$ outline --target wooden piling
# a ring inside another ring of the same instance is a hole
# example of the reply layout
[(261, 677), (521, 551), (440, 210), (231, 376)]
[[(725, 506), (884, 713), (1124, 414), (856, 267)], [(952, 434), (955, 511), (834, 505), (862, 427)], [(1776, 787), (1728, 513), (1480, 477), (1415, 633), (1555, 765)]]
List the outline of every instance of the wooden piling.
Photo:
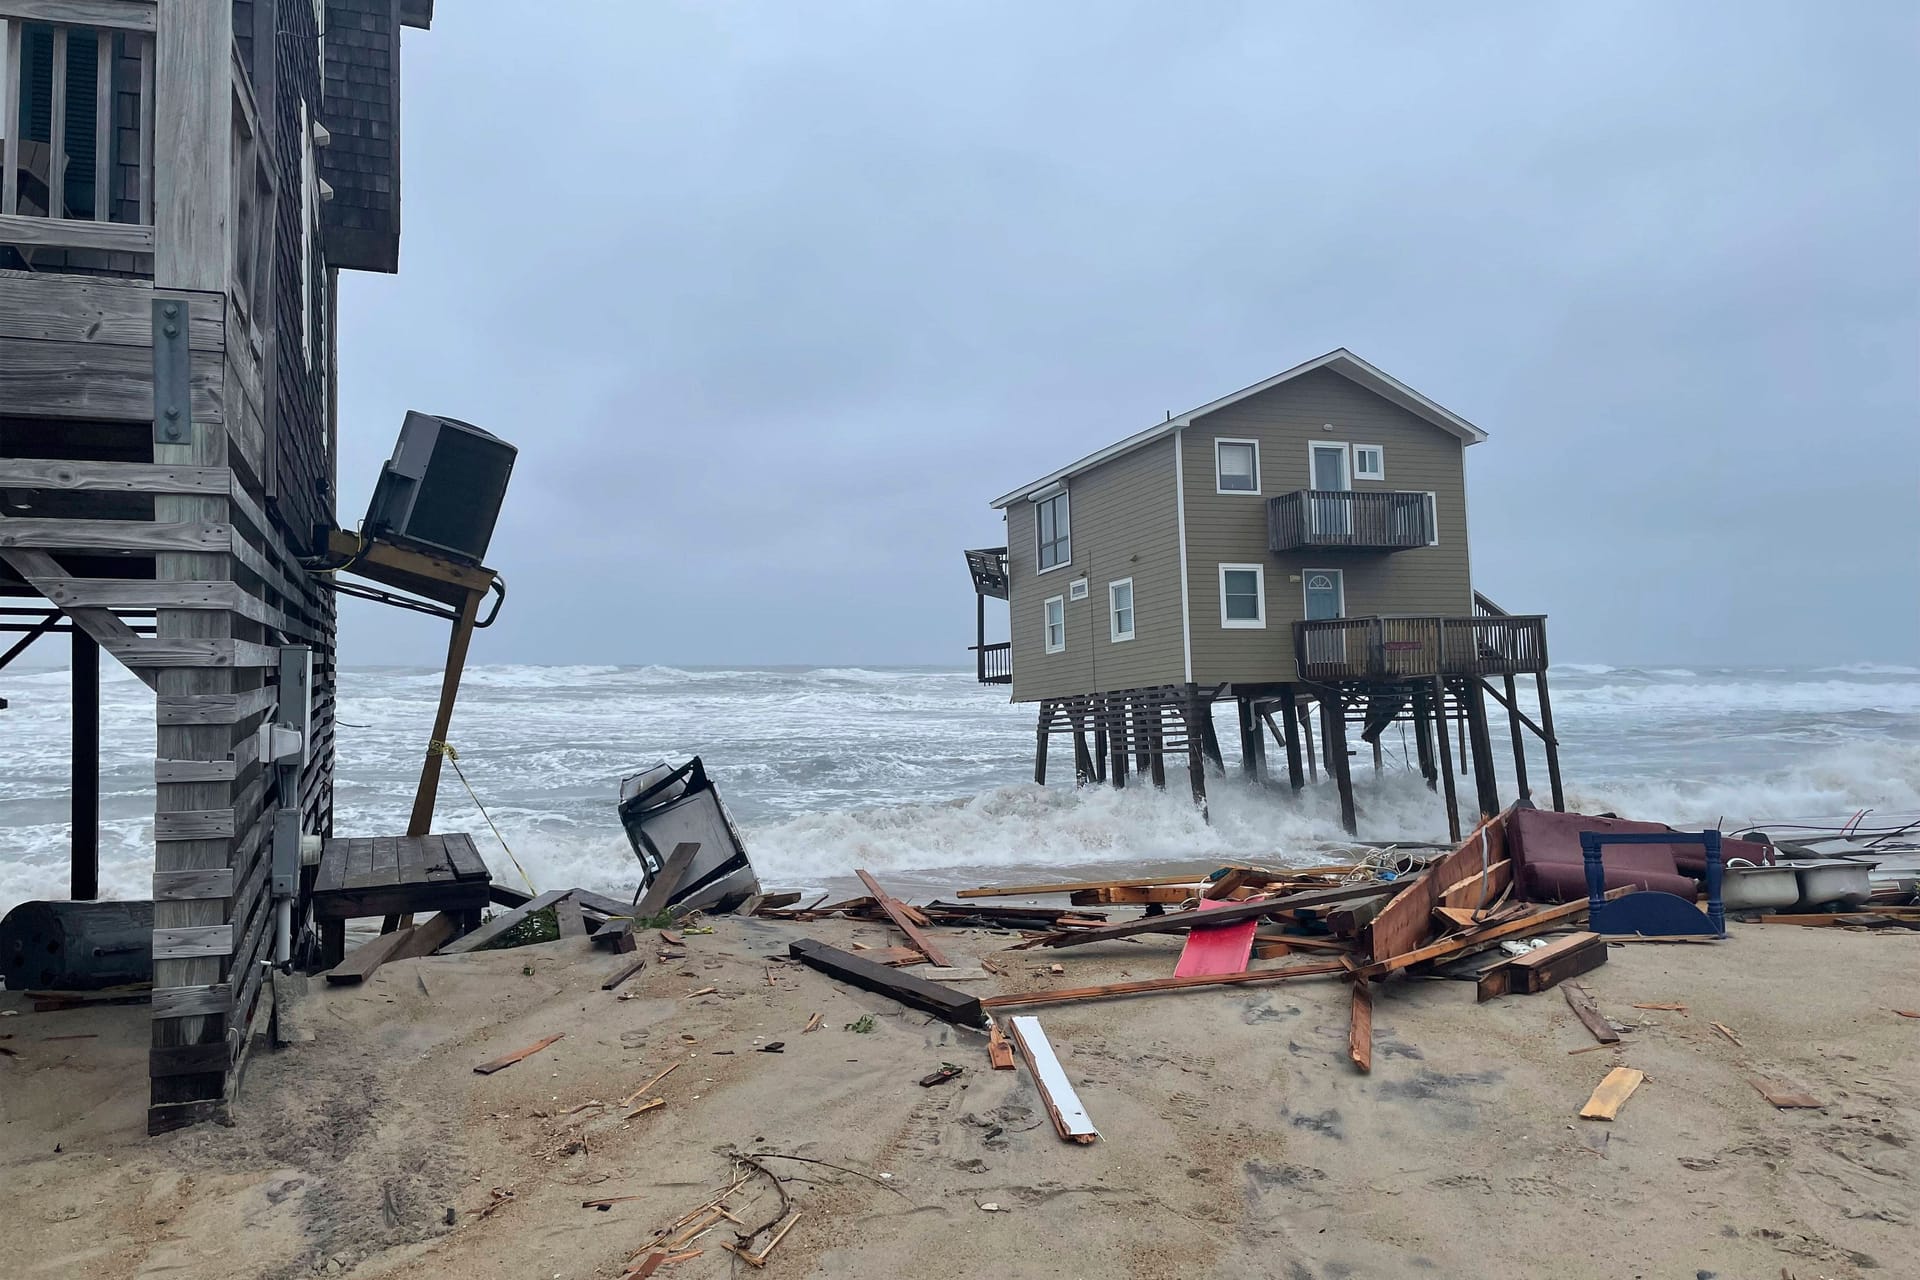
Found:
[(70, 899), (87, 902), (99, 898), (99, 862), (100, 660), (98, 643), (82, 626), (74, 624), (71, 636), (71, 681), (72, 685)]
[(1186, 727), (1189, 779), (1193, 801), (1206, 815), (1207, 805), (1205, 759), (1205, 740), (1208, 735), (1206, 727), (1211, 721), (1210, 706), (1200, 697), (1197, 687), (1190, 684), (1186, 688), (1182, 706)]
[(1338, 787), (1342, 827), (1349, 835), (1357, 835), (1357, 822), (1346, 736), (1345, 715), (1337, 694), (1321, 698), (1321, 713), (1324, 731), (1327, 738), (1326, 750), (1327, 766)]
[(1439, 752), (1439, 771), (1443, 785), (1443, 794), (1450, 840), (1457, 844), (1461, 837), (1454, 773), (1445, 713), (1446, 699), (1445, 685), (1441, 677), (1435, 676), (1432, 680), (1432, 699), (1438, 731), (1436, 736)]
[(1038, 714), (1036, 737), (1034, 780), (1037, 785), (1045, 785), (1046, 779), (1049, 730), (1055, 704), (1050, 701), (1042, 701)]
[(1301, 752), (1301, 736), (1298, 723), (1298, 701), (1294, 693), (1293, 687), (1289, 685), (1284, 688), (1282, 706), (1284, 733), (1284, 741), (1290, 786), (1297, 792), (1304, 788), (1305, 782), (1303, 775)]
[(1516, 794), (1518, 798), (1531, 801), (1531, 794), (1528, 778), (1526, 756), (1520, 714), (1517, 707), (1516, 684), (1513, 675), (1504, 675), (1505, 699), (1511, 743), (1514, 759)]
[(1076, 786), (1085, 786), (1093, 781), (1094, 768), (1088, 745), (1084, 717), (1077, 712), (1070, 715), (1076, 778)]
[(1436, 790), (1438, 780), (1434, 757), (1432, 714), (1428, 694), (1423, 691), (1415, 691), (1411, 698), (1418, 762), (1421, 774), (1429, 790)]
[(1499, 813), (1500, 808), (1483, 687), (1478, 679), (1469, 678), (1462, 681), (1467, 723), (1469, 727), (1475, 781), (1480, 811), (1483, 817), (1491, 817)]
[(1554, 809), (1561, 812), (1566, 811), (1557, 748), (1557, 738), (1554, 728), (1549, 696), (1547, 676), (1543, 670), (1536, 673), (1538, 704), (1548, 767), (1551, 797)]

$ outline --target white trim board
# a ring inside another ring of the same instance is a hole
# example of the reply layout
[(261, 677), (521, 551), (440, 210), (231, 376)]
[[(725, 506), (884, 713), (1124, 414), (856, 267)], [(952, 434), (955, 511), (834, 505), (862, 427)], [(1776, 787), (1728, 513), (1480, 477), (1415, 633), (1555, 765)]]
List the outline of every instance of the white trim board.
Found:
[(1325, 367), (1471, 445), (1489, 438), (1483, 430), (1420, 394), (1345, 348), (1341, 348), (1159, 423), (993, 500), (989, 505), (997, 510), (1048, 486), (1172, 434), (1201, 417)]
[(1085, 1144), (1095, 1142), (1100, 1135), (1060, 1063), (1038, 1019), (1031, 1016), (1016, 1016), (1009, 1019), (1012, 1036), (1026, 1060), (1058, 1134), (1064, 1140)]
[(1186, 512), (1184, 497), (1184, 429), (1175, 431), (1173, 438), (1179, 565), (1181, 633), (1182, 638), (1184, 681), (1189, 684), (1194, 683), (1193, 650), (1192, 643)]

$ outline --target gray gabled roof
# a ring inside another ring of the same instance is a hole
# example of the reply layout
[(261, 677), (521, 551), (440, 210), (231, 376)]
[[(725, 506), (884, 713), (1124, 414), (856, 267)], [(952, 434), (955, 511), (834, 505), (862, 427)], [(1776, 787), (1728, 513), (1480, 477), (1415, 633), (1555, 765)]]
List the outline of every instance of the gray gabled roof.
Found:
[(991, 501), (990, 507), (1000, 509), (1035, 492), (1163, 438), (1196, 419), (1311, 372), (1325, 367), (1471, 445), (1487, 439), (1487, 433), (1417, 392), (1343, 347), (1148, 428)]

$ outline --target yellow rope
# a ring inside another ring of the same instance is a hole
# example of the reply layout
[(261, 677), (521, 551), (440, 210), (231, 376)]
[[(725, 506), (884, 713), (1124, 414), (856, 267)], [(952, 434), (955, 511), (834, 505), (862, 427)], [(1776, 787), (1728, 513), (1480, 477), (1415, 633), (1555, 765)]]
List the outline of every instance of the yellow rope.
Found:
[(519, 863), (485, 807), (469, 783), (459, 765), (457, 752), (452, 745), (435, 739), (429, 743), (429, 752), (442, 756), (450, 763), (478, 809), (527, 885), (529, 892), (537, 896), (538, 892), (531, 879)]

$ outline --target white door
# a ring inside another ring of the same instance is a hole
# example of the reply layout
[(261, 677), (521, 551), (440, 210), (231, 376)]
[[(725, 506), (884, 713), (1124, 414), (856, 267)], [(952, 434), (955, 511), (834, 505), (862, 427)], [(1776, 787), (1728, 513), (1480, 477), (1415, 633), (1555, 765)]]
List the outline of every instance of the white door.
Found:
[(1313, 535), (1345, 537), (1352, 532), (1349, 494), (1351, 487), (1348, 450), (1344, 444), (1316, 444), (1310, 445), (1310, 466), (1313, 495), (1310, 500), (1310, 528)]

